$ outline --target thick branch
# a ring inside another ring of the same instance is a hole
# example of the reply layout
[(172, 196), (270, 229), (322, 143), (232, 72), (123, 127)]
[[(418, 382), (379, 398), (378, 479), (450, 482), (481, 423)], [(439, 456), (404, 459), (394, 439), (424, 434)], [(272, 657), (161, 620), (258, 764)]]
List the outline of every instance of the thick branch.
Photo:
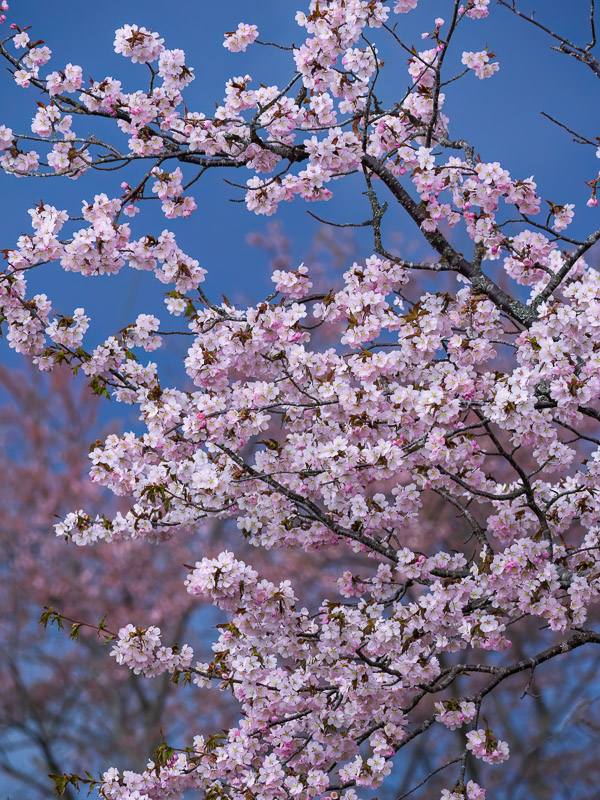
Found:
[(428, 242), (449, 265), (458, 272), (469, 279), (475, 291), (486, 295), (498, 307), (519, 323), (528, 327), (534, 318), (533, 310), (511, 297), (499, 286), (483, 273), (480, 267), (468, 261), (452, 247), (445, 237), (438, 231), (424, 231), (422, 225), (426, 218), (423, 208), (415, 202), (393, 174), (379, 161), (366, 153), (362, 158), (362, 164), (379, 177), (417, 225)]

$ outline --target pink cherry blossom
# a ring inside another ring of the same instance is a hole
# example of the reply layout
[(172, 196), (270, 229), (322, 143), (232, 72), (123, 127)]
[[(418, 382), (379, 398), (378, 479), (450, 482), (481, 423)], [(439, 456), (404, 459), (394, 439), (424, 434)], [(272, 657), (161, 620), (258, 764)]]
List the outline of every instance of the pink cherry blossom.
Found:
[[(9, 174), (78, 178), (90, 169), (111, 177), (76, 214), (42, 202), (30, 209), (31, 225), (8, 251), (0, 285), (0, 305), (8, 345), (48, 372), (63, 364), (85, 377), (92, 392), (134, 407), (136, 428), (106, 436), (90, 449), (92, 482), (124, 500), (109, 516), (76, 501), (54, 530), (77, 547), (182, 536), (206, 520), (230, 524), (247, 545), (261, 549), (340, 554), (339, 561), (323, 557), (331, 582), (303, 605), (301, 571), (281, 580), (227, 550), (199, 557), (184, 583), (191, 598), (211, 603), (223, 614), (212, 644), (212, 660), (195, 662), (188, 645), (165, 647), (158, 627), (135, 621), (119, 629), (112, 653), (118, 663), (148, 677), (169, 673), (196, 688), (229, 691), (241, 710), (239, 722), (217, 737), (198, 735), (186, 749), (160, 751), (142, 772), (107, 770), (101, 788), (107, 800), (168, 797), (225, 790), (233, 798), (356, 798), (356, 786), (372, 790), (392, 780), (394, 754), (430, 730), (455, 729), (463, 768), (443, 797), (481, 799), (485, 790), (467, 779), (468, 754), (493, 764), (509, 759), (509, 746), (485, 723), (489, 696), (505, 679), (599, 639), (595, 630), (582, 627), (600, 599), (597, 404), (600, 393), (600, 278), (586, 260), (600, 233), (562, 235), (574, 219), (575, 202), (544, 205), (542, 177), (514, 173), (463, 137), (464, 123), (450, 118), (451, 100), (467, 70), (488, 79), (500, 68), (471, 23), (491, 13), (487, 0), (472, 0), (457, 8), (447, 29), (439, 16), (428, 27), (429, 50), (408, 49), (400, 68), (409, 89), (389, 101), (379, 90), (378, 78), (402, 42), (390, 14), (414, 10), (415, 0), (388, 4), (375, 0), (311, 0), (295, 15), (302, 39), (279, 55), (288, 59), (294, 79), (282, 84), (243, 72), (226, 79), (220, 101), (187, 108), (194, 72), (181, 49), (166, 49), (158, 33), (129, 24), (116, 31), (114, 49), (136, 63), (156, 63), (146, 84), (99, 76), (82, 86), (83, 67), (74, 64), (39, 77), (52, 53), (40, 40), (10, 64), (15, 82), (42, 93), (27, 134), (2, 126), (0, 166)], [(366, 216), (353, 223), (372, 235), (372, 253), (348, 258), (324, 288), (313, 258), (274, 264), (272, 293), (247, 303), (215, 298), (202, 285), (209, 268), (182, 249), (174, 232), (198, 207), (188, 189), (209, 169), (235, 170), (240, 201), (255, 215), (274, 216), (282, 203), (323, 203), (359, 185)], [(31, 294), (31, 273), (52, 262), (82, 278), (142, 269), (166, 286), (160, 310), (174, 317), (174, 331), (150, 308), (99, 337), (81, 305), (71, 314), (43, 292)], [(390, 240), (387, 219), (402, 213), (422, 241), (424, 256), (414, 262)], [(241, 23), (223, 44), (242, 53), (258, 36), (257, 26)], [(138, 228), (152, 199), (174, 229)], [(433, 531), (426, 515), (434, 499), (456, 521)], [(176, 336), (171, 372), (144, 354), (159, 350)], [(514, 645), (528, 623), (536, 633), (524, 656)], [(468, 51), (455, 51), (454, 31), (459, 25)], [(589, 206), (596, 206), (597, 179), (592, 179)], [(117, 189), (114, 169), (128, 171)]]
[(234, 32), (226, 33), (223, 46), (233, 52), (245, 52), (249, 44), (253, 43), (258, 36), (258, 27), (254, 25), (244, 23), (240, 23)]

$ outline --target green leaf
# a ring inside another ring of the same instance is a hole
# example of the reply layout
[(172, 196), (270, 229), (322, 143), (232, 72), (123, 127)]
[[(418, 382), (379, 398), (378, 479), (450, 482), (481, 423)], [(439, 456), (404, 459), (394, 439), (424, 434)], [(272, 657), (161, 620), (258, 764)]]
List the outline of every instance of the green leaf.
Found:
[(80, 630), (82, 626), (82, 623), (73, 623), (72, 626), (71, 631), (68, 638), (77, 641), (79, 637)]

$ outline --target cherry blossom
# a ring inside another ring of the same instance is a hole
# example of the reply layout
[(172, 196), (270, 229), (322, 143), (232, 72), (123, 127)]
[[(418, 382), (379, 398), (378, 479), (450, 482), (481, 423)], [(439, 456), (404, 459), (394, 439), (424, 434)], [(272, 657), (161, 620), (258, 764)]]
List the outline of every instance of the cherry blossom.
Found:
[(126, 25), (115, 32), (114, 51), (128, 58), (134, 63), (148, 63), (156, 60), (163, 51), (163, 41), (155, 31), (149, 31), (144, 27), (139, 27), (136, 25)]
[(500, 763), (509, 757), (508, 747), (507, 743), (496, 739), (489, 729), (480, 729), (469, 732), (467, 735), (468, 742), (467, 747), (475, 756), (491, 764)]
[(249, 44), (253, 43), (258, 36), (258, 30), (257, 26), (244, 23), (240, 23), (235, 31), (226, 34), (223, 46), (233, 52), (245, 52)]

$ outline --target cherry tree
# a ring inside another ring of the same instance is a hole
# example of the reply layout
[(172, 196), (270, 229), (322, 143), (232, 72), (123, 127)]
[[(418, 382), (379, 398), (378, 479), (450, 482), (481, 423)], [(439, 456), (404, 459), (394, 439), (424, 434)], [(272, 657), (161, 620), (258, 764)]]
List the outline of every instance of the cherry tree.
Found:
[[(105, 190), (75, 212), (42, 202), (30, 211), (32, 230), (7, 251), (0, 297), (8, 344), (47, 372), (62, 363), (86, 377), (91, 390), (136, 408), (141, 432), (110, 435), (91, 450), (91, 479), (129, 503), (111, 515), (78, 506), (56, 525), (56, 534), (79, 547), (137, 539), (175, 539), (211, 520), (234, 520), (244, 540), (262, 551), (285, 547), (324, 565), (332, 550), (353, 554), (352, 567), (339, 569), (336, 584), (306, 598), (299, 569), (280, 580), (229, 549), (190, 564), (185, 586), (190, 597), (211, 602), (226, 615), (209, 660), (199, 660), (189, 644), (169, 642), (159, 626), (137, 619), (110, 633), (115, 662), (153, 680), (168, 674), (202, 692), (229, 691), (242, 707), (239, 721), (225, 732), (198, 732), (184, 749), (163, 743), (140, 773), (108, 767), (101, 777), (57, 776), (57, 790), (90, 782), (107, 800), (180, 797), (187, 789), (207, 798), (352, 798), (398, 782), (409, 753), (420, 746), (434, 750), (445, 729), (455, 732), (438, 763), (403, 794), (433, 786), (444, 800), (485, 798), (482, 765), (507, 762), (511, 747), (493, 697), (532, 693), (547, 662), (578, 663), (583, 646), (600, 643), (590, 612), (600, 595), (598, 469), (600, 279), (590, 263), (600, 228), (582, 236), (564, 233), (574, 220), (575, 202), (550, 200), (546, 215), (533, 177), (513, 176), (498, 161), (484, 162), (461, 124), (444, 113), (446, 95), (477, 80), (493, 80), (502, 63), (480, 42), (476, 22), (490, 14), (515, 14), (550, 37), (556, 48), (599, 76), (593, 1), (587, 11), (588, 39), (577, 44), (503, 0), (492, 10), (488, 0), (449, 1), (423, 34), (423, 50), (404, 42), (401, 15), (415, 10), (419, 0), (313, 0), (295, 16), (305, 39), (298, 47), (264, 42), (289, 54), (289, 73), (270, 86), (245, 74), (228, 79), (222, 104), (190, 112), (183, 93), (195, 76), (181, 49), (168, 49), (158, 32), (130, 24), (115, 32), (115, 52), (149, 69), (150, 80), (132, 92), (111, 76), (83, 84), (83, 67), (70, 63), (49, 71), (50, 47), (12, 16), (0, 50), (17, 85), (43, 93), (29, 132), (0, 127), (3, 170), (16, 176), (50, 175), (82, 180), (86, 172), (108, 170)], [(349, 223), (372, 230), (372, 254), (349, 265), (326, 292), (315, 285), (306, 264), (273, 271), (273, 292), (247, 307), (208, 297), (199, 259), (180, 248), (171, 229), (138, 235), (137, 213), (156, 196), (166, 219), (189, 218), (197, 208), (193, 195), (206, 171), (241, 169), (252, 174), (242, 189), (249, 211), (272, 216), (282, 202), (328, 201), (338, 187), (359, 188), (355, 206), (367, 219)], [(28, 276), (50, 262), (82, 275), (114, 274), (127, 267), (151, 272), (166, 286), (165, 311), (184, 323), (165, 331), (158, 315), (145, 313), (103, 341), (92, 341), (85, 308), (55, 310), (47, 294), (28, 294)], [(387, 240), (385, 214), (401, 209), (424, 241), (421, 260), (406, 260)], [(165, 384), (164, 367), (140, 354), (160, 350), (166, 335), (184, 340), (179, 375)], [(409, 89), (387, 101), (379, 78), (395, 59), (408, 62)], [(598, 141), (555, 119), (590, 152), (588, 207), (596, 208)], [(261, 43), (256, 25), (242, 22), (223, 42), (233, 53)], [(433, 496), (461, 523), (422, 535)], [(455, 48), (464, 31), (472, 49)]]

